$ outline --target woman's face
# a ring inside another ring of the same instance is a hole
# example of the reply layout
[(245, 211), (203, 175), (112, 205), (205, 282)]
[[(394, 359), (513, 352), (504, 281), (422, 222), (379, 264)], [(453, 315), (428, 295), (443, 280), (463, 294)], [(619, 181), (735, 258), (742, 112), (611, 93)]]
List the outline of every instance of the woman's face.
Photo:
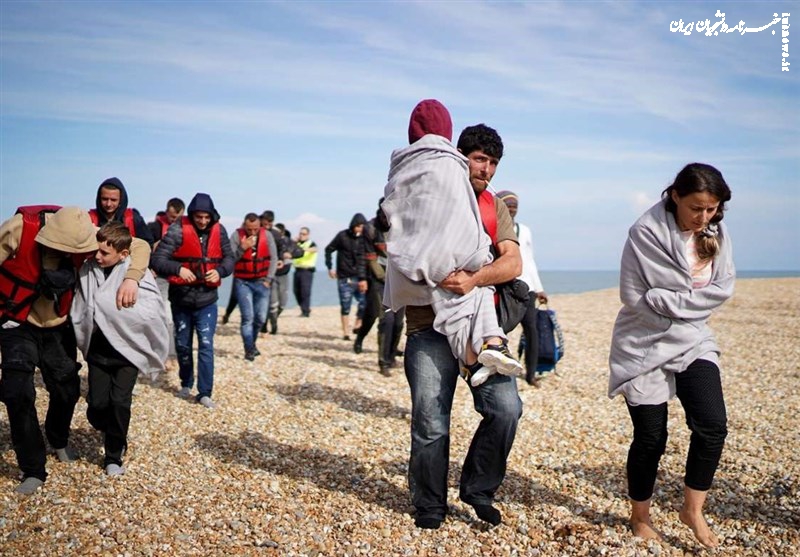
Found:
[(680, 230), (698, 233), (704, 230), (717, 212), (720, 204), (719, 199), (715, 196), (707, 192), (696, 192), (680, 197), (674, 189), (670, 196), (677, 206), (675, 217)]

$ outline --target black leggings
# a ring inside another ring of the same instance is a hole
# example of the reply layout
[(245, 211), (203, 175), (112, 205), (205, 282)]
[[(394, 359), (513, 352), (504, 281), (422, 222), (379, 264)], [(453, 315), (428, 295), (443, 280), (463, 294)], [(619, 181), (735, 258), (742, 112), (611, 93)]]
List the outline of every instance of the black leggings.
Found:
[[(721, 455), (727, 433), (727, 417), (718, 367), (714, 363), (704, 360), (696, 360), (683, 372), (675, 375), (677, 395), (685, 411), (687, 425), (692, 432), (686, 463), (684, 482), (687, 487), (701, 491), (710, 489)], [(634, 429), (634, 437), (629, 450), (627, 462), (628, 494), (633, 501), (646, 501), (652, 497), (659, 461), (665, 450), (667, 439), (667, 402), (655, 405), (628, 406)]]

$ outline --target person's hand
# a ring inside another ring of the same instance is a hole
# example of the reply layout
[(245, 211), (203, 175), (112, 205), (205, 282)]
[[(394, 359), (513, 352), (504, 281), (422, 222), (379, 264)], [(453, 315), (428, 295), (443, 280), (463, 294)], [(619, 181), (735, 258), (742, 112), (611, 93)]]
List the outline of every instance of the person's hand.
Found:
[(268, 288), (271, 286), (272, 279), (268, 278), (264, 278), (262, 282), (263, 282), (264, 286)]
[(361, 280), (359, 281), (358, 282), (358, 289), (360, 293), (364, 293), (367, 292), (368, 288), (368, 282), (365, 280)]
[(138, 288), (138, 283), (136, 280), (129, 278), (124, 279), (117, 292), (116, 303), (118, 309), (133, 307), (137, 300)]
[(547, 294), (543, 291), (537, 293), (537, 300), (538, 300), (540, 304), (547, 304), (548, 302), (548, 298)]
[(241, 244), (244, 249), (244, 250), (251, 249), (256, 245), (257, 240), (257, 236), (253, 235), (254, 236), (249, 236), (244, 239)]
[(333, 279), (335, 279), (337, 278), (337, 274), (335, 270), (331, 269), (329, 269), (328, 272), (329, 277)]
[(195, 274), (189, 269), (185, 267), (181, 267), (179, 274), (180, 278), (187, 282), (194, 282), (197, 278)]
[(468, 294), (476, 285), (475, 272), (460, 270), (452, 273), (442, 281), (440, 282), (438, 286), (460, 295)]
[(284, 267), (284, 263), (280, 258), (277, 262), (276, 270), (277, 269), (281, 269)]
[(206, 273), (204, 278), (207, 283), (215, 283), (220, 281), (220, 276), (217, 270), (216, 269), (212, 269)]

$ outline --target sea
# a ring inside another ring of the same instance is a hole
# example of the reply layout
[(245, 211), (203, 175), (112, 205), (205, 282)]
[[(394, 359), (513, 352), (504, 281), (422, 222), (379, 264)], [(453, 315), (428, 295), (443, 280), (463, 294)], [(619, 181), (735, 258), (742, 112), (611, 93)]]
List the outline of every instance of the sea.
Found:
[[(573, 271), (554, 271), (540, 270), (540, 278), (547, 294), (565, 294), (578, 293), (619, 287), (619, 271), (591, 271), (587, 270)], [(312, 286), (312, 307), (335, 306), (339, 305), (336, 281), (328, 277), (326, 270), (318, 268)], [(800, 277), (800, 271), (737, 271), (737, 278), (763, 278)], [(225, 307), (228, 302), (233, 281), (232, 277), (228, 277), (222, 281), (219, 294), (219, 305)], [(290, 288), (288, 308), (297, 307), (291, 288), (291, 284), (293, 277), (293, 270), (290, 274)]]

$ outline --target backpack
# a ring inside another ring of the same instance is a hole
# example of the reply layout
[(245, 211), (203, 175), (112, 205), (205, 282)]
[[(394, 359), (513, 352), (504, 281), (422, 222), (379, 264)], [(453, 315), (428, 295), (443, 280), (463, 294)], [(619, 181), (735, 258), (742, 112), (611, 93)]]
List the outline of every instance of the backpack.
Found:
[(540, 373), (552, 371), (556, 369), (556, 364), (564, 356), (564, 341), (562, 331), (557, 321), (555, 311), (547, 309), (537, 309), (536, 321), (539, 343), (539, 350), (536, 371)]

